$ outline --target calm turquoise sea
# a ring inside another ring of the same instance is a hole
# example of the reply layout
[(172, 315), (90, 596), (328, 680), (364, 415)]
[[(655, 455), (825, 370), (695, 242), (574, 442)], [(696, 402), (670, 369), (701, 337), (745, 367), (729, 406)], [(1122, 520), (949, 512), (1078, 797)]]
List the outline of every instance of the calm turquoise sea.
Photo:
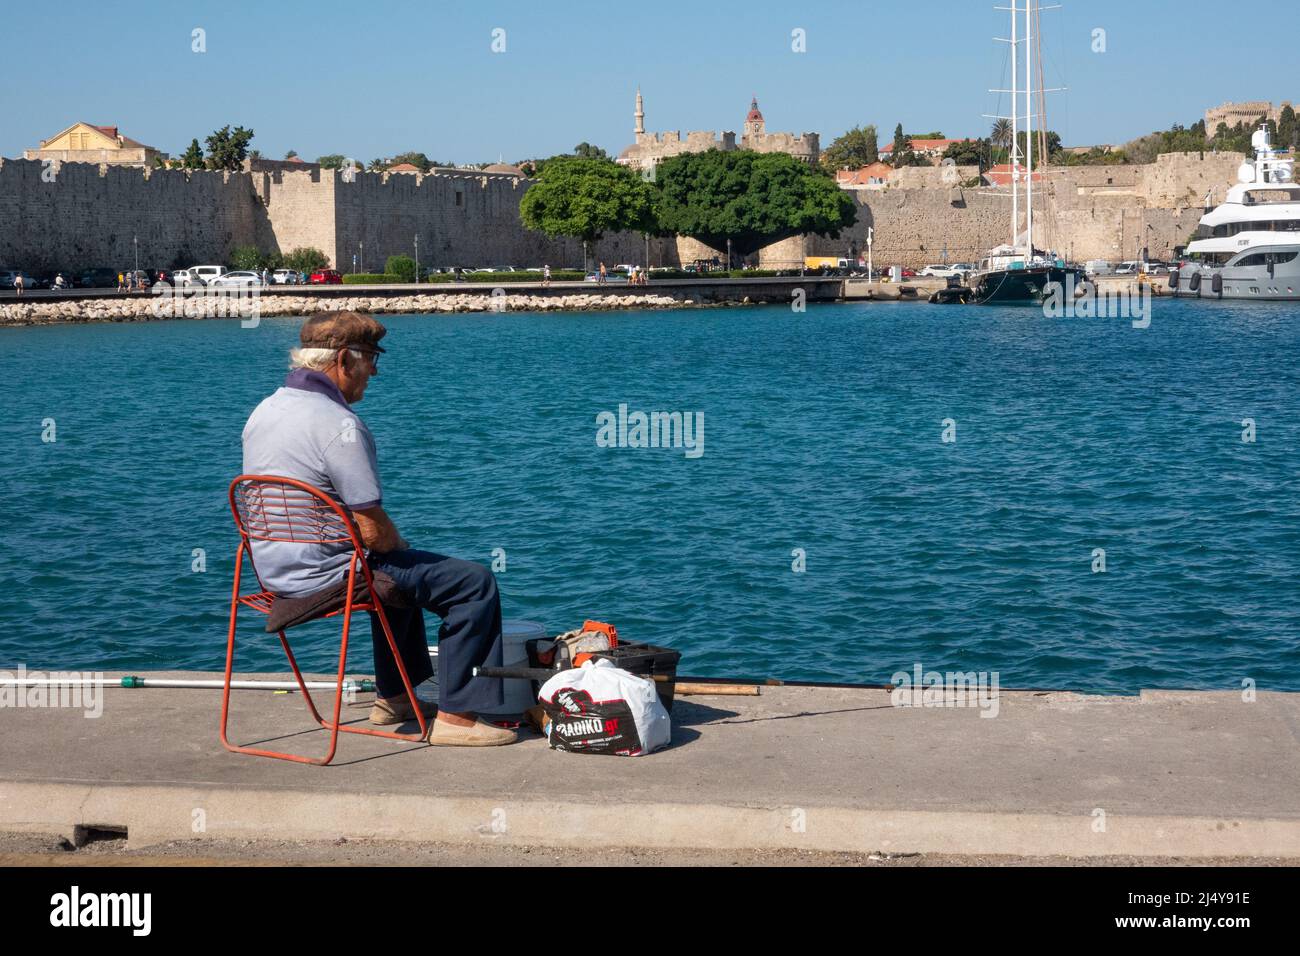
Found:
[[(1236, 688), (1249, 677), (1263, 689), (1300, 690), (1300, 312), (1294, 306), (1157, 301), (1150, 329), (1134, 329), (1126, 319), (1045, 319), (1039, 310), (854, 304), (694, 311), (391, 317), (381, 373), (358, 408), (378, 438), (387, 509), (416, 546), (487, 563), (503, 551), (502, 593), (507, 617), (532, 618), (558, 632), (591, 617), (616, 623), (623, 637), (680, 648), (686, 674), (882, 682), (919, 662), (925, 669), (998, 670), (1003, 686), (1134, 692), (1143, 687)], [(235, 542), (225, 489), (240, 467), (240, 429), (253, 406), (281, 382), (300, 321), (269, 319), (253, 329), (218, 320), (0, 330), (0, 509), (2, 513), (0, 666), (72, 669), (221, 668)], [(689, 459), (683, 449), (598, 447), (597, 416), (628, 410), (704, 413), (703, 455)], [(249, 613), (243, 667), (282, 670), (278, 644)], [(325, 667), (336, 621), (299, 630), (307, 665)], [(352, 670), (369, 671), (369, 640), (358, 644)], [(956, 442), (941, 441), (945, 418), (955, 421)], [(1242, 441), (1245, 418), (1255, 421), (1256, 441)], [(206, 554), (206, 571), (192, 571), (195, 548)], [(1095, 549), (1105, 549), (1105, 573), (1095, 573)]]

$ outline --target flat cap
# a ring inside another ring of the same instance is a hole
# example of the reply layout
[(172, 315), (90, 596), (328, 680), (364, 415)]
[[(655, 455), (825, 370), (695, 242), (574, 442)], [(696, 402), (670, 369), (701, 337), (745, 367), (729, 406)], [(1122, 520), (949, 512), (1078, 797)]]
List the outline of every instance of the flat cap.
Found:
[(378, 343), (386, 334), (386, 328), (371, 316), (351, 311), (336, 311), (316, 314), (305, 321), (300, 332), (300, 341), (303, 348), (326, 348), (331, 349), (354, 348), (361, 351), (382, 353), (386, 351)]

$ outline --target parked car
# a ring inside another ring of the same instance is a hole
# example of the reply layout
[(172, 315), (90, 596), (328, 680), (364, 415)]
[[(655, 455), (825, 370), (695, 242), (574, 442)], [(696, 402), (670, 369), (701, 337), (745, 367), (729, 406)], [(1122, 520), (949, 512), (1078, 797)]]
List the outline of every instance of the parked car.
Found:
[(1088, 260), (1084, 266), (1085, 272), (1090, 275), (1097, 276), (1103, 276), (1115, 274), (1115, 268), (1114, 264), (1106, 260)]
[(212, 280), (224, 275), (228, 271), (224, 266), (214, 265), (202, 265), (191, 267), (187, 271), (199, 279), (205, 284), (210, 284)]
[(195, 286), (202, 286), (206, 284), (203, 279), (199, 277), (193, 269), (182, 269), (171, 272), (170, 283), (176, 287), (181, 288)]
[(146, 270), (129, 270), (125, 273), (125, 277), (130, 281), (134, 278), (134, 286), (138, 288), (148, 288), (152, 286), (154, 280), (150, 272)]
[(309, 278), (309, 284), (342, 284), (342, 276), (337, 270), (331, 269), (323, 269), (312, 272)]
[(274, 271), (271, 275), (271, 280), (273, 284), (281, 284), (294, 285), (299, 284), (300, 279), (297, 271), (290, 269), (282, 268)]
[(81, 271), (76, 280), (77, 285), (84, 288), (117, 288), (119, 270), (102, 267), (96, 267)]
[(43, 283), (40, 278), (24, 270), (6, 270), (0, 274), (0, 288), (7, 290), (15, 289), (18, 277), (22, 275), (24, 292), (47, 287), (47, 283)]
[(208, 280), (207, 286), (214, 288), (251, 287), (262, 285), (262, 280), (259, 272), (248, 270), (225, 272), (221, 275)]
[(961, 274), (959, 270), (954, 266), (942, 264), (931, 264), (924, 267), (920, 272), (920, 276), (925, 277), (935, 277), (942, 278), (955, 277)]
[(1137, 261), (1125, 261), (1116, 267), (1113, 274), (1118, 275), (1134, 275), (1138, 273), (1140, 268), (1140, 263)]

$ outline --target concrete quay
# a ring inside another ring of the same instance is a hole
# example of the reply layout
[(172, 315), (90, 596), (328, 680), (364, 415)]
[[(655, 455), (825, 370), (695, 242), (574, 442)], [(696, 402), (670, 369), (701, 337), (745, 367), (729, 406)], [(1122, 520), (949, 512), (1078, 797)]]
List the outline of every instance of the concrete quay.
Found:
[[(22, 706), (0, 708), (0, 832), (73, 834), (78, 827), (125, 830), (130, 849), (175, 842), (374, 840), (459, 846), (645, 848), (649, 850), (780, 851), (1097, 858), (1300, 858), (1300, 695), (1263, 692), (1249, 702), (1234, 692), (1145, 691), (1133, 697), (1002, 691), (995, 711), (972, 707), (894, 707), (888, 690), (763, 686), (759, 697), (694, 696), (677, 700), (671, 746), (642, 758), (610, 758), (556, 753), (537, 735), (505, 748), (461, 749), (343, 735), (335, 764), (323, 768), (228, 753), (218, 743), (219, 690), (121, 689), (107, 673), (100, 717), (88, 719), (82, 709)], [(231, 740), (312, 754), (323, 753), (327, 735), (312, 724), (298, 693), (234, 692)], [(365, 720), (369, 699), (345, 708), (345, 720)], [(146, 677), (220, 677), (212, 674), (153, 673)]]
[(299, 315), (331, 309), (350, 309), (380, 314), (507, 311), (601, 310), (698, 307), (771, 303), (788, 306), (800, 296), (804, 302), (835, 301), (842, 298), (844, 279), (809, 276), (781, 278), (666, 280), (644, 285), (556, 282), (547, 287), (535, 282), (403, 284), (361, 285), (272, 286), (245, 292), (196, 289), (159, 296), (146, 292), (123, 293), (112, 290), (39, 291), (22, 295), (0, 294), (0, 327), (102, 321), (145, 321), (161, 319)]

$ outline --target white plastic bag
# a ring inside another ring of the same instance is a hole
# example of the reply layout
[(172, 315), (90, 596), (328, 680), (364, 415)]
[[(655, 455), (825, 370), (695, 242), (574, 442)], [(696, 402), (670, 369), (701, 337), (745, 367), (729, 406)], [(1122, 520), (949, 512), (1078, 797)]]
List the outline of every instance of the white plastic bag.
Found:
[(539, 690), (539, 700), (550, 719), (547, 734), (552, 748), (581, 753), (596, 753), (634, 756), (647, 754), (667, 744), (672, 733), (669, 714), (660, 701), (653, 682), (619, 668), (606, 658), (585, 662), (581, 667), (560, 672), (546, 681)]

